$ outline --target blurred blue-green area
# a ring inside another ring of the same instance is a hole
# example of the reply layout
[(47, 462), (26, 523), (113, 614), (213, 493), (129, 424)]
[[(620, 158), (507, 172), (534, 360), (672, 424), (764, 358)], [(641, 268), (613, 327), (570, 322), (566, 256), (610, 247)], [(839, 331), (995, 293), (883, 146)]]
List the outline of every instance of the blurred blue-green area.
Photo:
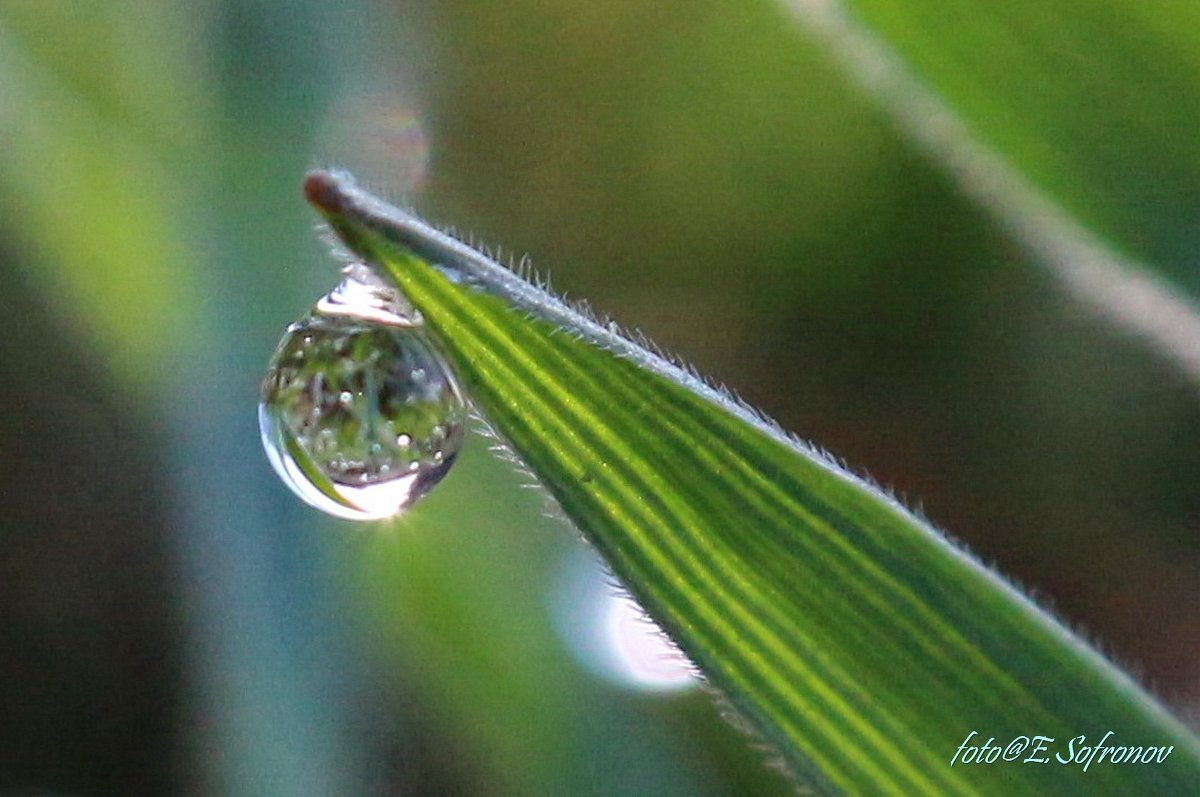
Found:
[(337, 280), (298, 188), (308, 166), (349, 166), (366, 185), (505, 252), (528, 253), (562, 291), (644, 332), (797, 432), (883, 482), (1078, 626), (1194, 722), (1200, 703), (1200, 447), (1200, 403), (1185, 379), (1064, 294), (902, 140), (806, 35), (770, 2), (351, 0), (347, 2), (0, 0), (0, 306), (8, 322), (0, 350), (5, 405), (0, 424), (0, 794), (128, 795), (137, 794), (786, 794), (793, 788), (697, 688), (660, 693), (602, 678), (571, 642), (594, 619), (565, 586), (584, 551), (575, 534), (477, 436), (446, 483), (397, 523), (364, 529), (328, 520), (301, 506), (271, 474), (258, 442), (254, 408), (264, 367), (283, 328)]

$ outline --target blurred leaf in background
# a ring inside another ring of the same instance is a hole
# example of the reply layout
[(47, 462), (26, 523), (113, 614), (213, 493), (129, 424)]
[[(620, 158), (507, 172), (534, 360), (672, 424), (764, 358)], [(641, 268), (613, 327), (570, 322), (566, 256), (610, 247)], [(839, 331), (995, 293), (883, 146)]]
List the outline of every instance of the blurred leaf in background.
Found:
[(840, 13), (846, 21), (843, 33), (856, 23), (879, 35), (878, 42), (868, 44), (870, 33), (858, 40), (865, 46), (880, 45), (901, 55), (903, 64), (969, 123), (969, 129), (1002, 154), (1024, 176), (1117, 250), (1164, 272), (1175, 283), (1195, 294), (1198, 276), (1195, 251), (1200, 145), (1189, 133), (1200, 120), (1200, 15), (1193, 4), (1174, 0), (1152, 4), (1115, 0), (1100, 3), (1019, 1), (1003, 5), (967, 0), (950, 6), (926, 0), (901, 4), (880, 0), (817, 3), (806, 0), (786, 0), (802, 19), (811, 18), (819, 25)]
[(603, 680), (577, 658), (559, 630), (579, 543), (477, 438), (448, 482), (393, 527), (361, 533), (312, 515), (276, 483), (259, 449), (253, 413), (263, 369), (281, 330), (336, 280), (297, 188), (311, 164), (350, 165), (368, 186), (406, 195), (419, 212), (551, 268), (556, 286), (643, 330), (805, 436), (919, 501), (925, 512), (1087, 629), (1185, 714), (1200, 702), (1196, 446), (1179, 445), (1200, 431), (1195, 394), (1184, 379), (1067, 297), (906, 143), (817, 44), (802, 37), (781, 8), (765, 3), (401, 2), (47, 2), (0, 1), (0, 299), (11, 320), (0, 360), (11, 403), (0, 424), (3, 509), (0, 519), (0, 790), (50, 789), (78, 794), (574, 793), (780, 794), (790, 791), (696, 689), (654, 694)]

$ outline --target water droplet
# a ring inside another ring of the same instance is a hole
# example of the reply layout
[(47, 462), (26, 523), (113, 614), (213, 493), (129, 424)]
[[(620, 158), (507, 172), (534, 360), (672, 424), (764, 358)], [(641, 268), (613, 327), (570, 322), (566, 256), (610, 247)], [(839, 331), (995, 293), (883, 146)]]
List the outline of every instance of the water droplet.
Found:
[(348, 268), (346, 281), (316, 304), (311, 313), (289, 327), (271, 361), (259, 409), (260, 431), (270, 462), (285, 483), (306, 503), (338, 517), (355, 520), (383, 519), (400, 513), (437, 484), (451, 468), (464, 438), (465, 405), (450, 368), (433, 346), (413, 312), (396, 292), (359, 265)]

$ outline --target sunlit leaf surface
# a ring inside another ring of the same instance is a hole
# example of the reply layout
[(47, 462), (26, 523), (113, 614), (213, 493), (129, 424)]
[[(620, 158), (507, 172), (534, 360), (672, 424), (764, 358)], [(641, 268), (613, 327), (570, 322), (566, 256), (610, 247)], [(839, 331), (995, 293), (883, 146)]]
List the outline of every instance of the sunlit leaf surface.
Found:
[(1175, 746), (1163, 766), (1107, 766), (1087, 773), (1091, 793), (1177, 793), (1200, 778), (1200, 747), (1152, 699), (1045, 614), (876, 488), (855, 478), (664, 360), (576, 313), (537, 287), (358, 189), (346, 177), (318, 172), (305, 183), (308, 195), (352, 252), (395, 281), (418, 309), (482, 412), (651, 614), (805, 782), (825, 791), (864, 793), (1078, 793), (1080, 772), (1069, 766), (950, 766), (956, 750), (971, 731), (1005, 740), (1039, 733), (1062, 740), (1114, 729), (1131, 744)]

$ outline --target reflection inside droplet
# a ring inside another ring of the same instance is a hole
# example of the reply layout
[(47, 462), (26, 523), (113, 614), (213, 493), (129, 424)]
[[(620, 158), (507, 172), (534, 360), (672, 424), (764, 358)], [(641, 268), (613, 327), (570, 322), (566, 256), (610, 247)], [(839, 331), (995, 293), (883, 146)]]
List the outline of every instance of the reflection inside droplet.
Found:
[(305, 502), (332, 515), (353, 520), (381, 519), (398, 514), (439, 483), (453, 464), (464, 437), (465, 404), (451, 372), (402, 298), (359, 265), (348, 268), (346, 280), (316, 305), (311, 313), (289, 327), (272, 358), (259, 407), (260, 430), (269, 461), (285, 483)]

